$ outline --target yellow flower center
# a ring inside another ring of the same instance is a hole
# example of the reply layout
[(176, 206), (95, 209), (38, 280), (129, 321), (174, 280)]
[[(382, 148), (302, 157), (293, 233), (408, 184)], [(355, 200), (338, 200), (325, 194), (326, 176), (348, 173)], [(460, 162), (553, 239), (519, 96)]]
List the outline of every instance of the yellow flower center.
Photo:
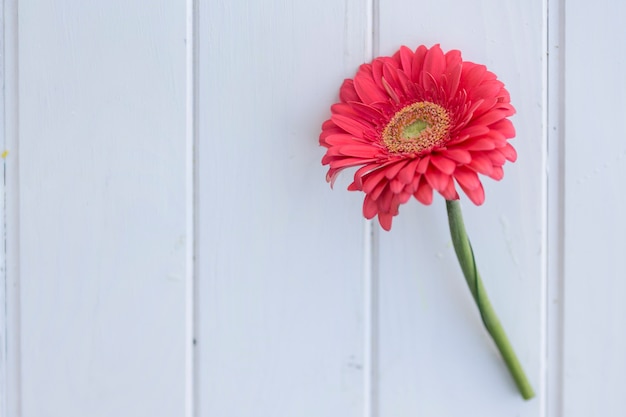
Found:
[(396, 113), (384, 129), (382, 133), (382, 139), (384, 144), (391, 153), (418, 153), (442, 144), (448, 139), (450, 126), (450, 120), (447, 111), (442, 107), (436, 104), (424, 101), (412, 104), (405, 107)]

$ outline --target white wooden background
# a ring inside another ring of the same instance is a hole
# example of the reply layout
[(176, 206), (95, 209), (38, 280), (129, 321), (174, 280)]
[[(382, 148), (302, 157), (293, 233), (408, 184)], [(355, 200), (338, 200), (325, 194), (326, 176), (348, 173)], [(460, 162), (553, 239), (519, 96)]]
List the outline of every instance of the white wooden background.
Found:
[[(2, 135), (4, 146), (2, 285), (0, 289), (0, 415), (6, 417), (308, 417), (331, 416), (354, 417), (577, 417), (626, 415), (626, 273), (624, 263), (626, 151), (621, 125), (626, 115), (626, 40), (623, 29), (626, 7), (619, 2), (570, 0), (442, 0), (435, 2), (398, 0), (236, 0), (139, 1), (3, 0)], [(487, 289), (538, 395), (533, 401), (522, 401), (483, 328), (454, 257), (441, 197), (430, 208), (413, 201), (403, 207), (390, 233), (360, 218), (362, 195), (345, 191), (350, 175), (345, 175), (332, 192), (325, 181), (317, 137), (342, 80), (375, 55), (390, 55), (400, 46), (434, 45), (463, 50), (464, 59), (487, 64), (506, 84), (518, 113), (516, 117), (518, 162), (506, 166), (503, 182), (484, 181), (488, 200), (480, 209), (463, 199), (465, 218)]]

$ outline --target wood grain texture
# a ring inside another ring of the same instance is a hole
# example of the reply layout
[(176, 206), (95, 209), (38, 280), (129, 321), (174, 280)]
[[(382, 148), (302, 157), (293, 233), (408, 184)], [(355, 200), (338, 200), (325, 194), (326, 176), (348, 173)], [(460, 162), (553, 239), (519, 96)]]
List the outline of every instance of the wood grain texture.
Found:
[(149, 4), (133, 1), (82, 2), (37, 0), (19, 3), (19, 149), (14, 150), (19, 158), (19, 259), (21, 294), (21, 417), (138, 416), (153, 417), (180, 416), (184, 414), (185, 344), (185, 287), (187, 239), (186, 233), (185, 78), (185, 4), (160, 0)]
[(626, 151), (622, 125), (626, 111), (626, 59), (626, 46), (623, 35), (623, 23), (626, 18), (626, 6), (622, 3), (599, 1), (590, 9), (582, 1), (568, 1), (565, 5), (565, 173), (564, 346), (564, 398), (563, 415), (569, 417), (596, 415), (614, 417), (626, 415), (626, 310), (626, 269), (624, 262), (626, 226), (625, 208)]
[(364, 2), (324, 0), (316, 2), (290, 2), (277, 0), (232, 2), (211, 0), (200, 2), (199, 31), (199, 156), (198, 315), (198, 415), (204, 417), (278, 417), (361, 416), (363, 412), (363, 232), (360, 197), (344, 191), (350, 176), (343, 177), (332, 191), (324, 180), (326, 169), (319, 164), (324, 151), (317, 145), (322, 122), (330, 115), (329, 106), (337, 98), (339, 86), (365, 60), (367, 16)]
[(463, 195), (462, 204), (467, 228), (481, 273), (493, 304), (539, 397), (527, 402), (522, 400), (495, 347), (484, 329), (455, 257), (449, 234), (444, 199), (437, 195), (431, 207), (424, 207), (414, 200), (403, 206), (390, 233), (380, 233), (380, 417), (415, 415), (426, 417), (461, 415), (466, 416), (514, 416), (537, 417), (541, 415), (542, 312), (544, 263), (543, 242), (544, 184), (543, 99), (543, 2), (490, 1), (476, 2), (408, 2), (392, 0), (380, 4), (380, 55), (393, 54), (401, 44), (411, 46), (441, 44), (444, 50), (461, 49), (464, 59), (484, 64), (506, 84), (518, 113), (512, 118), (518, 133), (513, 143), (519, 154), (518, 163), (505, 165), (505, 178), (499, 183), (485, 178), (486, 202), (478, 209)]

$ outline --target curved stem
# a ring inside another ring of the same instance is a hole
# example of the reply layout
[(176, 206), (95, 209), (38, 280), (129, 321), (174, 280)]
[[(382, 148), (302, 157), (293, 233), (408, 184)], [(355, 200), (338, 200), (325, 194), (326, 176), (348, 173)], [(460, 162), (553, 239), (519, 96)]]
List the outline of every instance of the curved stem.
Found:
[(488, 298), (481, 278), (477, 269), (471, 245), (466, 233), (458, 200), (447, 200), (446, 203), (451, 235), (455, 251), (467, 283), (478, 308), (483, 322), (501, 354), (523, 398), (527, 400), (532, 398), (535, 394), (497, 316)]

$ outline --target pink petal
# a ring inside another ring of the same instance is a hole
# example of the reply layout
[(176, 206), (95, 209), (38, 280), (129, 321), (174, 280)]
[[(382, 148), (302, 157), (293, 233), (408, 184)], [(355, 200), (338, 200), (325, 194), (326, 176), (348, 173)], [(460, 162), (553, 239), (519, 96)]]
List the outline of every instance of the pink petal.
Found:
[(469, 151), (462, 149), (455, 148), (451, 149), (447, 149), (445, 153), (447, 157), (459, 163), (464, 164), (471, 162), (471, 155)]
[(502, 179), (504, 175), (503, 168), (500, 166), (495, 166), (494, 165), (492, 175), (491, 173), (490, 178), (494, 179), (494, 180), (498, 181)]
[[(330, 161), (330, 167), (334, 169), (344, 168), (366, 164), (377, 161), (375, 159), (371, 159), (353, 158), (345, 157), (347, 158), (337, 159)], [(322, 165), (326, 165), (325, 163)]]
[(352, 79), (345, 79), (340, 89), (340, 98), (342, 102), (359, 101), (358, 95), (354, 87), (354, 83)]
[(424, 205), (431, 205), (433, 198), (433, 190), (424, 177), (423, 176), (420, 180), (417, 190), (414, 194), (414, 197)]
[(509, 103), (505, 103), (501, 101), (503, 99), (499, 97), (497, 99), (497, 103), (494, 109), (496, 109), (504, 111), (507, 116), (508, 117), (514, 115), (516, 112), (515, 108)]
[(368, 195), (366, 195), (364, 200), (363, 207), (363, 214), (366, 219), (372, 219), (377, 213), (378, 212), (376, 199), (375, 201)]
[(422, 81), (426, 89), (436, 88), (436, 84), (432, 84), (432, 81), (438, 81), (440, 78), (445, 68), (445, 58), (443, 52), (438, 44), (429, 49), (425, 57), (423, 69), (424, 72), (432, 75), (432, 79), (429, 77), (423, 77)]
[(337, 126), (330, 120), (328, 121), (331, 122), (333, 127), (330, 127), (325, 129), (321, 132), (319, 137), (320, 143), (323, 147), (324, 145), (325, 140), (329, 135), (338, 134), (345, 134), (346, 132), (342, 129)]
[(473, 190), (479, 187), (481, 183), (476, 172), (463, 166), (457, 168), (454, 174), (454, 177), (464, 190)]
[(349, 117), (353, 117), (356, 115), (351, 105), (347, 103), (336, 103), (332, 105), (331, 106), (331, 112), (334, 114), (341, 114)]
[(331, 135), (334, 134), (345, 134), (346, 132), (339, 128), (337, 128), (332, 130), (326, 130), (321, 132), (319, 138), (319, 144), (322, 146), (329, 147), (329, 146), (326, 142), (326, 138)]
[(371, 64), (372, 74), (372, 78), (379, 90), (383, 91), (384, 87), (381, 81), (383, 77), (383, 70), (384, 58), (380, 57), (375, 59)]
[(410, 161), (398, 174), (398, 178), (402, 183), (407, 184), (411, 183), (416, 174), (416, 170), (417, 166), (420, 162), (420, 159), (417, 158)]
[(389, 183), (388, 181), (384, 180), (379, 183), (369, 194), (370, 195), (372, 199), (378, 200), (383, 192), (388, 187)]
[(398, 77), (402, 94), (400, 95), (405, 97), (410, 96), (414, 96), (416, 95), (415, 88), (415, 84), (410, 80), (406, 74), (402, 72), (398, 72)]
[(497, 149), (502, 152), (508, 161), (515, 162), (517, 158), (517, 153), (513, 146), (507, 143), (505, 147)]
[(434, 190), (440, 191), (444, 190), (447, 185), (449, 179), (449, 175), (444, 174), (438, 169), (431, 165), (427, 170), (424, 176)]
[[(497, 97), (481, 97), (481, 104), (475, 109), (473, 117), (476, 119), (480, 117), (484, 114), (491, 111), (499, 111), (496, 106), (497, 106)], [(503, 114), (507, 114), (504, 111)]]
[(491, 152), (488, 152), (487, 155), (490, 159), (495, 168), (495, 166), (501, 166), (505, 164), (506, 162), (506, 158), (502, 152), (501, 152), (497, 149), (496, 149)]
[(459, 136), (464, 135), (462, 136), (467, 136), (469, 138), (480, 137), (485, 135), (489, 133), (490, 129), (486, 126), (481, 124), (474, 124), (471, 126), (469, 126), (462, 130), (459, 134)]
[(394, 194), (387, 186), (377, 200), (378, 208), (378, 213), (390, 213), (391, 211)]
[(386, 174), (387, 179), (392, 179), (396, 177), (401, 170), (404, 168), (409, 161), (404, 159), (396, 163), (388, 166), (385, 170)]
[(373, 148), (371, 144), (361, 138), (357, 138), (350, 134), (346, 133), (342, 130), (340, 134), (332, 134), (326, 137), (324, 141), (327, 145), (337, 146), (348, 145), (360, 145), (365, 144), (371, 148)]
[(322, 125), (322, 130), (325, 130), (330, 129), (337, 126), (331, 121), (333, 120), (328, 119), (330, 120), (326, 120)]
[(398, 195), (400, 205), (401, 204), (403, 204), (407, 202), (410, 198), (412, 194), (412, 193), (404, 191)]
[(494, 80), (495, 81), (484, 82), (479, 86), (471, 90), (469, 98), (472, 99), (477, 98), (492, 97), (496, 98), (501, 89), (502, 89), (503, 85), (500, 81)]
[(477, 119), (472, 122), (473, 125), (481, 125), (488, 126), (506, 117), (506, 114), (502, 111), (497, 110), (493, 110), (488, 112), (481, 116)]
[(363, 179), (363, 192), (369, 193), (383, 180), (386, 184), (388, 181), (385, 176), (385, 173), (383, 169), (379, 169), (368, 174)]
[(413, 56), (412, 65), (412, 70), (411, 74), (408, 74), (413, 82), (419, 82), (421, 77), (422, 68), (423, 68), (424, 59), (428, 50), (424, 45), (420, 45), (416, 50)]
[(396, 93), (395, 90), (384, 77), (381, 80), (386, 92), (392, 100), (396, 103), (400, 103), (400, 99)]
[(464, 141), (462, 145), (464, 149), (471, 151), (486, 151), (495, 149), (496, 145), (493, 140), (486, 138), (480, 138), (478, 139), (473, 139)]
[(334, 183), (339, 174), (346, 168), (335, 169), (331, 168), (332, 169), (329, 169), (326, 175), (326, 181), (331, 184), (330, 185), (331, 189), (334, 187)]
[(412, 69), (413, 53), (408, 47), (402, 45), (399, 52), (401, 65), (403, 72), (410, 77), (412, 73)]
[(420, 160), (416, 168), (416, 171), (421, 174), (425, 173), (429, 165), (430, 161), (430, 156), (426, 155)]
[(347, 187), (347, 190), (352, 191), (360, 191), (362, 190), (361, 186), (354, 181)]
[(371, 78), (361, 77), (356, 76), (354, 81), (355, 89), (363, 103), (368, 104), (379, 102), (387, 101), (389, 99), (384, 92), (379, 89)]
[(485, 197), (484, 190), (482, 184), (480, 184), (477, 188), (470, 190), (471, 189), (466, 189), (463, 185), (459, 183), (459, 184), (465, 193), (470, 199), (473, 203), (477, 205), (481, 205), (484, 203)]
[(392, 60), (386, 60), (383, 65), (383, 77), (388, 81), (390, 86), (398, 90), (400, 89), (398, 74), (399, 69), (396, 62)]
[(432, 164), (445, 174), (450, 175), (453, 173), (457, 165), (455, 162), (441, 155), (437, 154), (433, 154), (430, 159)]
[(455, 200), (459, 199), (459, 196), (455, 188), (454, 183), (452, 177), (449, 177), (448, 183), (446, 186), (440, 193), (446, 200)]
[(493, 172), (493, 166), (491, 160), (486, 156), (481, 153), (477, 152), (472, 152), (472, 162), (467, 166), (469, 166), (478, 172), (482, 174), (489, 175)]
[(491, 125), (491, 129), (497, 130), (507, 138), (511, 138), (515, 137), (515, 129), (512, 123), (509, 119), (503, 119)]
[(363, 138), (364, 132), (369, 132), (372, 127), (365, 125), (359, 121), (357, 119), (339, 114), (333, 114), (332, 119), (336, 124), (347, 132), (357, 137)]
[(450, 71), (450, 68), (455, 67), (462, 64), (462, 59), (461, 52), (458, 50), (450, 50), (445, 54), (445, 58), (446, 64), (448, 71)]
[(390, 212), (393, 217), (399, 213), (399, 204), (400, 206), (399, 194), (393, 194), (392, 197), (390, 208)]
[(339, 147), (335, 146), (328, 148), (324, 157), (330, 160), (343, 157), (343, 156), (340, 152), (340, 151)]
[(486, 72), (486, 67), (483, 65), (479, 65), (474, 63), (468, 62), (464, 62), (461, 80), (462, 83), (467, 90), (473, 88), (481, 82)]
[(505, 146), (507, 142), (507, 138), (499, 131), (491, 128), (489, 133), (486, 137), (490, 139), (494, 144), (496, 148), (499, 148)]
[(454, 50), (450, 50), (446, 55), (446, 64), (447, 68), (446, 73), (446, 91), (449, 97), (454, 97), (457, 91), (459, 86), (462, 69), (462, 62), (461, 55), (460, 51)]
[(429, 91), (431, 96), (434, 93), (436, 93), (439, 87), (438, 82), (435, 78), (435, 76), (428, 72), (424, 71), (422, 73), (422, 85), (426, 91)]
[(390, 181), (390, 188), (393, 193), (398, 194), (404, 189), (405, 184), (396, 179), (394, 179)]
[(359, 188), (357, 189), (361, 190), (363, 185), (363, 177), (364, 177), (371, 172), (372, 172), (377, 168), (380, 166), (377, 164), (369, 164), (360, 168), (355, 172), (354, 177), (354, 182)]
[(388, 231), (391, 229), (393, 216), (389, 213), (379, 213), (378, 215), (378, 219), (381, 226), (384, 230)]
[(338, 147), (339, 152), (345, 156), (357, 157), (366, 158), (371, 158), (376, 157), (380, 153), (377, 149), (367, 145), (361, 145), (355, 144), (353, 145), (345, 145)]
[(355, 113), (367, 121), (372, 122), (377, 121), (384, 116), (376, 109), (372, 107), (362, 103), (358, 102), (350, 103)]

